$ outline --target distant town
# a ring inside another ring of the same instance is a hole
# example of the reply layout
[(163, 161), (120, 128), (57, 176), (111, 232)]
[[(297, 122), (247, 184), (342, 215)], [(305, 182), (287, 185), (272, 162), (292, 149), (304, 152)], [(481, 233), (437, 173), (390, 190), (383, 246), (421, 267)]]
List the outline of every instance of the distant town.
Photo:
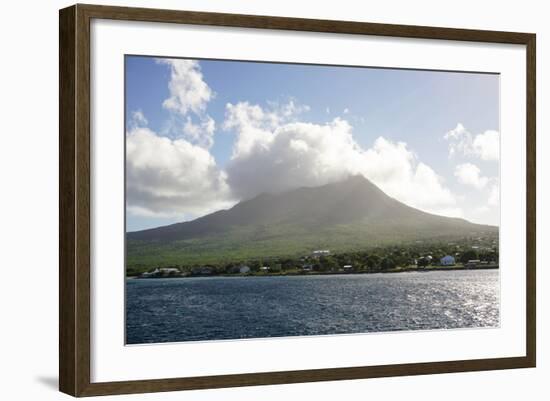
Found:
[(127, 276), (144, 279), (151, 278), (201, 277), (216, 276), (252, 276), (342, 274), (388, 273), (416, 271), (483, 269), (495, 269), (499, 267), (498, 238), (490, 237), (465, 238), (459, 241), (440, 243), (417, 241), (412, 244), (387, 247), (376, 247), (362, 251), (333, 252), (329, 249), (313, 249), (309, 254), (298, 257), (263, 258), (204, 265), (184, 265), (160, 266), (144, 271), (127, 271)]

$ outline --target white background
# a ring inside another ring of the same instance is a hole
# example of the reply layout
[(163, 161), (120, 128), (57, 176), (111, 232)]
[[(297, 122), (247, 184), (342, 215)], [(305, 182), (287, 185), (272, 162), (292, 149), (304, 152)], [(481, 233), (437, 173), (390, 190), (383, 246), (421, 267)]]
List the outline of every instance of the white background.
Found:
[[(360, 39), (356, 36), (300, 34), (285, 32), (203, 27), (99, 20), (92, 23), (92, 188), (92, 249), (91, 266), (92, 358), (91, 381), (96, 382), (323, 368), (521, 356), (525, 356), (525, 274), (517, 267), (525, 264), (525, 250), (515, 244), (525, 244), (525, 46), (370, 37)], [(500, 71), (501, 114), (500, 118), (502, 173), (501, 197), (500, 276), (501, 301), (500, 328), (464, 330), (425, 331), (337, 336), (325, 336), (207, 342), (192, 342), (124, 347), (124, 246), (122, 232), (124, 225), (124, 170), (121, 156), (124, 152), (124, 92), (124, 53), (135, 54), (206, 57), (232, 59), (281, 60), (321, 64), (335, 62), (356, 65), (472, 71)]]
[[(12, 3), (3, 10), (1, 28), (2, 55), (0, 81), (2, 132), (0, 139), (0, 180), (2, 191), (0, 199), (0, 238), (3, 274), (0, 280), (1, 321), (0, 340), (1, 396), (6, 399), (61, 399), (67, 397), (56, 392), (57, 372), (57, 161), (58, 154), (57, 131), (57, 9), (71, 3), (53, 0), (46, 2), (29, 2)], [(528, 1), (507, 3), (500, 1), (427, 2), (387, 1), (369, 5), (362, 2), (341, 0), (337, 2), (255, 1), (135, 1), (115, 3), (119, 5), (159, 7), (349, 20), (536, 32), (538, 36), (538, 192), (538, 204), (543, 205), (548, 197), (548, 180), (544, 174), (548, 161), (541, 157), (550, 145), (543, 134), (548, 128), (549, 121), (542, 111), (550, 107), (547, 77), (544, 72), (550, 70), (549, 50), (550, 30), (545, 17), (544, 2)], [(542, 290), (547, 281), (542, 258), (538, 260), (538, 313), (539, 319), (538, 368), (508, 371), (473, 373), (306, 384), (116, 397), (120, 399), (258, 400), (307, 399), (329, 400), (344, 395), (346, 399), (382, 398), (389, 399), (456, 400), (489, 398), (502, 400), (523, 399), (546, 399), (550, 390), (543, 378), (550, 374), (550, 351), (544, 342), (549, 320), (544, 316), (550, 299)], [(538, 244), (541, 251), (549, 234), (550, 218), (543, 208), (538, 206)]]

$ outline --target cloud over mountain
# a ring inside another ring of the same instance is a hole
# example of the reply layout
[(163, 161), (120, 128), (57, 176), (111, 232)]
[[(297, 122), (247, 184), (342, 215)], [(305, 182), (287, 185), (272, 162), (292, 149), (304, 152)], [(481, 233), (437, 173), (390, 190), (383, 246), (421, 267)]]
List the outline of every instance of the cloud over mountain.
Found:
[[(164, 109), (162, 125), (156, 123), (154, 114), (147, 115), (140, 110), (131, 113), (127, 133), (127, 202), (129, 212), (144, 216), (174, 216), (185, 219), (212, 212), (265, 192), (275, 193), (301, 187), (315, 187), (344, 180), (350, 176), (363, 175), (390, 196), (408, 205), (427, 212), (449, 216), (463, 216), (468, 207), (457, 193), (466, 187), (456, 186), (456, 182), (470, 186), (470, 191), (482, 192), (483, 201), (497, 204), (498, 186), (490, 169), (486, 167), (499, 158), (499, 132), (489, 130), (473, 136), (461, 123), (444, 135), (450, 156), (465, 159), (477, 158), (476, 164), (457, 159), (455, 168), (437, 170), (411, 149), (412, 140), (406, 142), (389, 139), (386, 134), (372, 137), (370, 144), (356, 141), (356, 137), (366, 138), (351, 125), (359, 106), (349, 104), (339, 117), (328, 108), (312, 119), (309, 107), (292, 98), (284, 102), (265, 101), (262, 105), (243, 100), (226, 103), (224, 116), (220, 98), (205, 80), (199, 61), (180, 59), (161, 59), (156, 62), (168, 71), (167, 95), (155, 104)], [(216, 160), (220, 152), (217, 135), (224, 135), (232, 141), (230, 160), (221, 167)], [(439, 173), (447, 174), (448, 183)], [(226, 93), (217, 87), (221, 95)]]
[(370, 149), (363, 149), (353, 138), (353, 127), (345, 120), (338, 118), (324, 124), (318, 124), (288, 121), (289, 116), (284, 116), (256, 105), (242, 102), (227, 105), (224, 128), (234, 130), (237, 136), (233, 150), (233, 156), (227, 168), (228, 184), (237, 199), (246, 199), (263, 192), (277, 192), (304, 186), (316, 186), (341, 180), (351, 175), (362, 174), (391, 196), (409, 205), (431, 212), (457, 216), (461, 214), (453, 195), (433, 169), (418, 160), (416, 155), (403, 142), (394, 142), (379, 136)]

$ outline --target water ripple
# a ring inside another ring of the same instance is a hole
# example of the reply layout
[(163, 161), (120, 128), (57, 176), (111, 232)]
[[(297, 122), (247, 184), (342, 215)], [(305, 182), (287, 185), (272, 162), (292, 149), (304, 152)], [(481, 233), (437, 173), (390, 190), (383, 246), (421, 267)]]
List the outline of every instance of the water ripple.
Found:
[(152, 343), (206, 340), (378, 332), (383, 331), (494, 327), (499, 326), (499, 276), (496, 270), (326, 276), (260, 277), (224, 277), (136, 280), (128, 280), (126, 290), (127, 303), (126, 330), (128, 344)]

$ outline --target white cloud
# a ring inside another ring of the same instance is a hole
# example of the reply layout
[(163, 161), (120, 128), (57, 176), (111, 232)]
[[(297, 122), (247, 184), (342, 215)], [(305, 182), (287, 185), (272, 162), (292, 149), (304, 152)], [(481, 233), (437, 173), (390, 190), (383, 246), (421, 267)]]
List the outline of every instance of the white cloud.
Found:
[(366, 177), (370, 179), (389, 195), (411, 206), (433, 213), (457, 217), (462, 216), (462, 212), (457, 205), (456, 197), (444, 184), (444, 180), (430, 167), (424, 163), (419, 161), (417, 157), (407, 146), (404, 142), (395, 142), (379, 137), (371, 148), (365, 152), (361, 170)]
[(473, 135), (461, 124), (459, 122), (455, 128), (444, 135), (444, 139), (449, 140), (449, 156), (451, 157), (460, 154), (466, 156), (470, 156), (477, 157), (483, 160), (490, 161), (499, 161), (499, 132), (492, 130), (488, 130), (481, 134)]
[(184, 219), (211, 212), (230, 205), (228, 198), (229, 192), (225, 179), (225, 173), (219, 170), (213, 157), (206, 149), (192, 144), (184, 139), (172, 139), (160, 136), (148, 128), (138, 127), (128, 132), (126, 137), (127, 201), (128, 210), (134, 214), (146, 216), (172, 216)]
[(349, 114), (349, 110), (350, 109), (346, 108), (343, 110), (343, 114)]
[(295, 119), (299, 115), (306, 112), (310, 111), (310, 106), (298, 103), (295, 99), (291, 98), (287, 102), (269, 101), (267, 103), (273, 115), (280, 119)]
[(170, 97), (163, 102), (163, 106), (169, 110), (177, 112), (184, 116), (191, 112), (198, 114), (204, 111), (208, 102), (213, 98), (214, 94), (211, 89), (203, 79), (203, 76), (198, 62), (194, 60), (176, 59), (157, 59), (158, 63), (165, 64), (170, 67), (171, 75), (168, 87), (169, 87)]
[(465, 163), (456, 166), (454, 174), (457, 178), (459, 182), (463, 184), (472, 186), (478, 189), (483, 189), (487, 184), (490, 179), (481, 175), (481, 170), (475, 165), (471, 163)]
[(214, 142), (213, 136), (216, 127), (213, 119), (205, 113), (208, 102), (214, 97), (214, 93), (204, 80), (199, 63), (193, 60), (169, 59), (158, 59), (157, 63), (166, 65), (170, 68), (169, 97), (163, 101), (163, 107), (171, 112), (162, 136), (147, 127), (148, 121), (140, 110), (133, 112), (126, 137), (127, 207), (131, 214), (145, 216), (170, 217), (186, 219), (214, 211), (231, 204), (225, 173), (219, 169), (213, 157), (208, 150)]
[(131, 113), (131, 123), (132, 127), (141, 127), (146, 126), (148, 125), (148, 121), (141, 110), (136, 110)]
[(198, 124), (194, 123), (190, 117), (187, 118), (183, 126), (183, 132), (188, 139), (193, 143), (197, 145), (208, 149), (213, 145), (214, 141), (213, 137), (215, 130), (215, 121), (209, 116), (205, 116)]
[(345, 179), (348, 175), (363, 174), (389, 195), (403, 202), (426, 211), (456, 216), (462, 215), (454, 196), (433, 169), (418, 160), (415, 154), (403, 142), (393, 142), (381, 137), (376, 140), (372, 148), (364, 150), (353, 139), (351, 126), (347, 121), (337, 118), (328, 123), (322, 124), (305, 123), (292, 121), (291, 116), (283, 116), (271, 110), (264, 110), (259, 106), (243, 102), (235, 105), (227, 104), (225, 128), (234, 130), (237, 136), (234, 145), (232, 158), (227, 168), (227, 181), (235, 196), (240, 199), (249, 198), (263, 192), (277, 192), (303, 186), (316, 186)]
[(497, 131), (489, 130), (482, 134), (476, 135), (474, 139), (472, 144), (473, 152), (477, 155), (483, 160), (499, 160), (499, 134)]
[(170, 69), (170, 80), (168, 84), (170, 96), (163, 103), (163, 107), (171, 112), (171, 116), (165, 127), (165, 135), (176, 138), (183, 136), (193, 144), (209, 149), (214, 144), (215, 121), (205, 112), (208, 102), (214, 97), (214, 93), (204, 80), (198, 61), (178, 59), (158, 59), (157, 63), (168, 65)]
[(224, 122), (224, 129), (229, 130), (234, 129), (238, 134), (233, 147), (233, 156), (246, 154), (252, 152), (253, 148), (269, 141), (271, 137), (271, 133), (277, 126), (285, 121), (282, 116), (271, 110), (266, 112), (259, 105), (252, 105), (247, 102), (240, 102), (234, 105), (229, 103), (226, 106), (226, 118)]
[(482, 224), (499, 225), (500, 212), (499, 203), (499, 186), (497, 181), (492, 179), (492, 183), (488, 187), (488, 194), (487, 203), (478, 205), (477, 206), (473, 205), (468, 211), (471, 215), (472, 219), (478, 223)]

